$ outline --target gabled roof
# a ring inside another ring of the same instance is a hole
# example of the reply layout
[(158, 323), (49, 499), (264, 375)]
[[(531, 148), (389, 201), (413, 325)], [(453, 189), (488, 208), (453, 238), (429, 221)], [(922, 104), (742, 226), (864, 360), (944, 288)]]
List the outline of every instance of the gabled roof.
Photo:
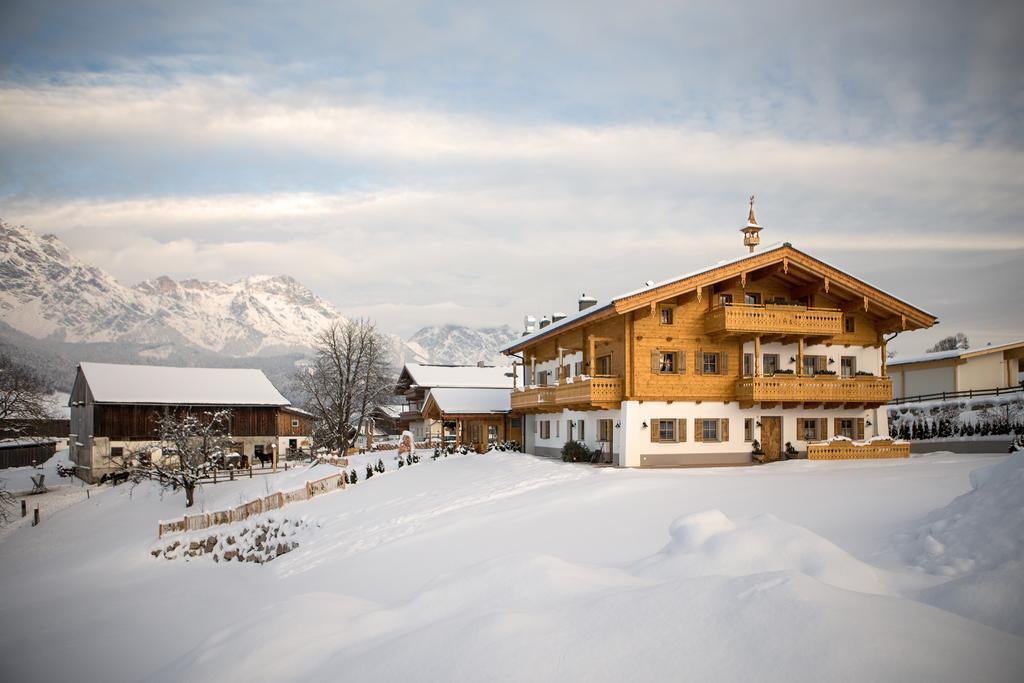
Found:
[(861, 297), (893, 319), (893, 330), (929, 327), (937, 322), (935, 316), (857, 278), (846, 273), (824, 261), (794, 248), (789, 242), (773, 244), (757, 251), (632, 291), (614, 296), (607, 300), (518, 339), (500, 349), (504, 353), (514, 352), (557, 332), (567, 330), (584, 321), (590, 321), (639, 309), (654, 303), (711, 286), (719, 282), (756, 271), (777, 267), (781, 275), (799, 271), (814, 278), (828, 279), (831, 287), (844, 290), (852, 296)]
[(901, 358), (895, 358), (887, 361), (887, 366), (907, 365), (921, 363), (927, 363), (940, 360), (957, 359), (967, 359), (980, 356), (1019, 349), (1024, 349), (1024, 340), (996, 345), (991, 345), (974, 349), (957, 349), (927, 353), (920, 355)]
[(406, 363), (399, 379), (399, 384), (406, 383), (426, 388), (443, 387), (466, 387), (511, 389), (513, 385), (510, 366), (486, 366), (436, 365), (412, 363)]
[(504, 414), (510, 411), (511, 392), (510, 388), (434, 388), (429, 391), (424, 402), (423, 414), (433, 414), (435, 406), (439, 413), (446, 415), (471, 415)]
[(79, 366), (76, 386), (84, 377), (95, 403), (112, 403), (166, 405), (289, 406), (289, 401), (281, 395), (260, 369), (170, 367), (166, 366), (131, 365), (82, 362)]

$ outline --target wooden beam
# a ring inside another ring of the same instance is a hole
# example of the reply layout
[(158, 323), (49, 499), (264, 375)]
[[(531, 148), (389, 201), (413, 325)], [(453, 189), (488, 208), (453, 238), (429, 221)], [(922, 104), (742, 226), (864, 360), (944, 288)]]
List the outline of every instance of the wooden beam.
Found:
[(804, 286), (792, 290), (791, 292), (793, 299), (799, 300), (801, 298), (815, 294), (825, 289), (825, 281), (816, 281)]

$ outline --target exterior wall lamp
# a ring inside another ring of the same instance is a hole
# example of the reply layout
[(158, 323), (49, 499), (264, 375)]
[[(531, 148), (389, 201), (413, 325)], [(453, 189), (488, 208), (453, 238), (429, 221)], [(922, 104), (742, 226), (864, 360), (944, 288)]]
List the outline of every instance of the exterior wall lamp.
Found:
[(645, 420), (642, 424), (642, 429), (647, 429), (648, 427), (648, 425), (646, 421)]

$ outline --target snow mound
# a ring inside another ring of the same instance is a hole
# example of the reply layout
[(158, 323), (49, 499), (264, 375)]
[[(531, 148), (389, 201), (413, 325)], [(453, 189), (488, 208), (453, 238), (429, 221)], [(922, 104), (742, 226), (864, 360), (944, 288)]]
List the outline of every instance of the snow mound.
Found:
[(1011, 561), (1024, 560), (1024, 453), (1016, 453), (1000, 464), (973, 471), (970, 475), (972, 490), (954, 500), (947, 506), (929, 514), (918, 528), (906, 550), (907, 560), (916, 568), (929, 573), (953, 577), (963, 576), (977, 570), (991, 570)]
[(768, 572), (791, 571), (800, 573), (836, 587), (867, 593), (880, 594), (888, 593), (878, 570), (858, 560), (831, 542), (803, 527), (785, 522), (770, 514), (760, 514), (745, 520), (733, 521), (717, 509), (680, 517), (672, 522), (669, 529), (671, 540), (660, 553), (637, 564), (636, 568), (638, 575), (658, 577), (743, 576)]
[(904, 553), (910, 565), (923, 572), (952, 577), (951, 581), (922, 591), (917, 597), (924, 602), (1018, 635), (1024, 635), (1024, 452), (1014, 454), (1002, 463), (972, 471), (969, 476), (973, 490), (956, 498), (948, 505), (929, 514), (907, 542)]

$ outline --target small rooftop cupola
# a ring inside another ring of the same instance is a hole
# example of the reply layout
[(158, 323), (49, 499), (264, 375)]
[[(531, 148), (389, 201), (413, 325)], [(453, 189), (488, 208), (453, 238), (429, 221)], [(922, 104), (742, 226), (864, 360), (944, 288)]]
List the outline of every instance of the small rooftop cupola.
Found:
[(747, 225), (740, 230), (744, 235), (743, 243), (749, 250), (752, 253), (760, 242), (759, 232), (763, 229), (757, 222), (753, 207), (754, 203), (754, 196), (752, 195), (749, 202), (750, 205)]

